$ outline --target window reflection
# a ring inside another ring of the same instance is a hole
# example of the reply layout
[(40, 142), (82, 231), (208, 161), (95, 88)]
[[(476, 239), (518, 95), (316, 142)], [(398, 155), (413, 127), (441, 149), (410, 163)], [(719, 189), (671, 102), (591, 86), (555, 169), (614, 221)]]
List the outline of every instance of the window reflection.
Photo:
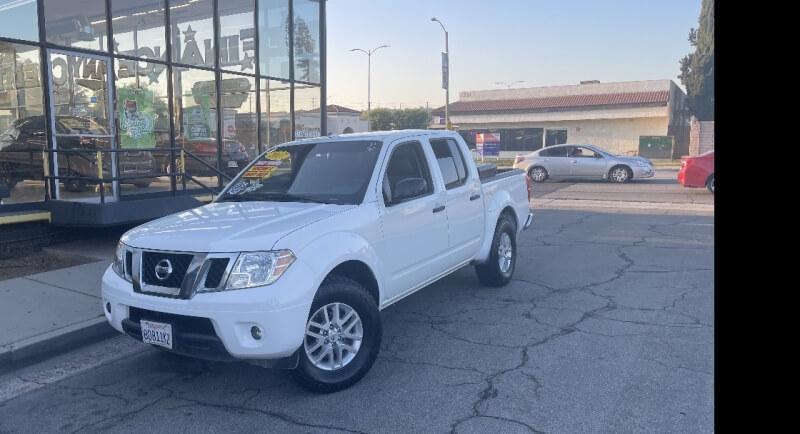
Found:
[(261, 75), (277, 78), (290, 79), (289, 35), (289, 13), (288, 0), (259, 0), (259, 6), (259, 58)]
[[(116, 102), (115, 107), (117, 122), (117, 147), (127, 151), (118, 153), (118, 171), (120, 177), (130, 178), (131, 184), (137, 188), (122, 188), (122, 194), (137, 193), (144, 188), (152, 186), (151, 190), (169, 190), (169, 179), (154, 179), (165, 173), (170, 161), (169, 118), (166, 66), (158, 64), (117, 59)], [(160, 147), (163, 151), (153, 151)]]
[(254, 15), (254, 0), (229, 0), (218, 3), (220, 18), (219, 52), (220, 56), (220, 67), (231, 71), (255, 73), (256, 53)]
[(211, 0), (170, 0), (170, 14), (173, 56), (173, 62), (189, 65), (213, 67), (215, 63), (214, 44), (213, 4)]
[(290, 96), (291, 88), (289, 83), (280, 81), (262, 79), (260, 88), (261, 94), (261, 131), (263, 145), (263, 149), (283, 143), (288, 142), (292, 140), (292, 125), (290, 111)]
[(114, 52), (122, 54), (150, 59), (158, 59), (166, 62), (165, 23), (164, 0), (112, 0), (112, 22), (114, 38)]
[(255, 86), (255, 78), (240, 76), (229, 74), (223, 74), (221, 84), (223, 112), (223, 135), (225, 146), (223, 158), (229, 153), (235, 154), (244, 148), (248, 160), (254, 158), (258, 153), (257, 120)]
[(17, 203), (43, 200), (44, 195), (42, 150), (46, 149), (45, 122), (43, 114), (42, 91), (40, 76), (40, 56), (38, 48), (24, 45), (0, 42), (0, 184), (4, 184), (10, 189), (11, 197), (3, 199), (3, 203)]
[(58, 45), (102, 51), (107, 51), (107, 34), (106, 5), (104, 0), (44, 0), (45, 29), (47, 41)]
[(319, 15), (319, 0), (295, 0), (293, 9), (294, 13), (294, 79), (316, 84), (320, 82), (320, 55), (319, 51), (320, 43), (319, 30), (320, 26)]
[(37, 14), (37, 0), (0, 0), (0, 36), (4, 36), (21, 40), (34, 41), (39, 42), (39, 30)]
[(317, 137), (321, 135), (320, 87), (318, 86), (295, 84), (295, 136), (297, 139)]

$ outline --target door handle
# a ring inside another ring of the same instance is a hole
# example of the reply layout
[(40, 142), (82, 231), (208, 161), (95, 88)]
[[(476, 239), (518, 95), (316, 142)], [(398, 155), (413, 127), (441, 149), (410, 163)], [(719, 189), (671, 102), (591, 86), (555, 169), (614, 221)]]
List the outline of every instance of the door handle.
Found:
[(445, 210), (445, 206), (443, 205), (439, 206), (438, 206), (434, 208), (433, 208), (432, 212), (435, 213), (441, 212), (441, 211)]
[(470, 196), (469, 200), (472, 201), (476, 200), (480, 198), (480, 194), (474, 194)]

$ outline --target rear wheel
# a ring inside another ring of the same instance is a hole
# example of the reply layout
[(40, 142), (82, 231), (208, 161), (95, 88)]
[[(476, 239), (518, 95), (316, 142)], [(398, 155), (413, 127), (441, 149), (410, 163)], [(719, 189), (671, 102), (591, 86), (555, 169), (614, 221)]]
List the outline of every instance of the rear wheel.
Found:
[(321, 286), (312, 305), (306, 327), (303, 344), (299, 350), (299, 363), (292, 375), (301, 386), (318, 393), (330, 393), (345, 389), (356, 383), (369, 371), (377, 357), (380, 346), (382, 331), (380, 316), (376, 301), (361, 284), (348, 278), (334, 275), (327, 278)]
[(529, 171), (529, 175), (534, 182), (544, 182), (548, 178), (548, 174), (547, 170), (539, 166), (535, 166)]
[(505, 286), (511, 279), (515, 269), (517, 252), (516, 239), (516, 226), (513, 220), (507, 214), (503, 214), (499, 220), (495, 232), (490, 253), (490, 259), (484, 264), (477, 264), (475, 268), (480, 282), (485, 285), (495, 287)]
[[(64, 181), (64, 187), (66, 191), (71, 192), (85, 192), (88, 188), (88, 182), (84, 179), (69, 179)], [(74, 173), (70, 176), (80, 176), (78, 173)]]
[(2, 174), (0, 177), (0, 183), (6, 184), (11, 191), (21, 179), (11, 174), (16, 170), (12, 164), (7, 164), (0, 166), (0, 170), (2, 170)]
[(715, 191), (715, 181), (713, 173), (708, 179), (706, 182), (706, 186), (711, 193), (713, 194)]

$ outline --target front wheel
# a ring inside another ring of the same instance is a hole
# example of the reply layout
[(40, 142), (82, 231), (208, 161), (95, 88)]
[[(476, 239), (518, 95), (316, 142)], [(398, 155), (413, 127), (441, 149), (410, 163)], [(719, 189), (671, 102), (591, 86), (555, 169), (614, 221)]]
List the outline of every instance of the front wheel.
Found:
[(377, 302), (361, 284), (350, 279), (334, 275), (327, 278), (321, 286), (312, 304), (302, 345), (299, 351), (299, 363), (292, 375), (301, 386), (318, 393), (330, 393), (345, 389), (359, 381), (370, 369), (378, 355), (382, 334), (382, 327)]
[(619, 183), (623, 183), (627, 182), (632, 178), (632, 174), (630, 169), (624, 166), (616, 166), (612, 168), (609, 174), (609, 178), (612, 182)]
[(515, 269), (517, 252), (516, 239), (516, 225), (507, 215), (503, 215), (498, 222), (493, 239), (489, 261), (484, 264), (477, 264), (475, 268), (480, 282), (485, 285), (495, 287), (505, 286), (511, 279)]
[(707, 181), (706, 184), (706, 186), (708, 189), (712, 194), (715, 192), (715, 182), (714, 175), (711, 175)]

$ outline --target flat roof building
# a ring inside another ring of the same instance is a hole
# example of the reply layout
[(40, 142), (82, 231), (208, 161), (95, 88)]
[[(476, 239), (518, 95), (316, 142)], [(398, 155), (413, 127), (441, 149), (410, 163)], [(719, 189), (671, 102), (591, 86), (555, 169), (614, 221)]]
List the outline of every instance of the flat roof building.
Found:
[[(685, 93), (671, 80), (661, 80), (602, 83), (594, 80), (575, 85), (472, 91), (461, 92), (457, 101), (449, 105), (450, 122), (465, 138), (471, 146), (475, 146), (475, 135), (479, 133), (494, 133), (500, 135), (501, 153), (514, 154), (533, 151), (544, 146), (566, 143), (583, 143), (597, 145), (612, 152), (633, 154), (639, 152), (640, 147), (674, 141), (673, 155), (684, 155), (688, 149), (688, 119)], [(440, 108), (433, 112), (435, 127), (444, 127), (444, 109)]]

